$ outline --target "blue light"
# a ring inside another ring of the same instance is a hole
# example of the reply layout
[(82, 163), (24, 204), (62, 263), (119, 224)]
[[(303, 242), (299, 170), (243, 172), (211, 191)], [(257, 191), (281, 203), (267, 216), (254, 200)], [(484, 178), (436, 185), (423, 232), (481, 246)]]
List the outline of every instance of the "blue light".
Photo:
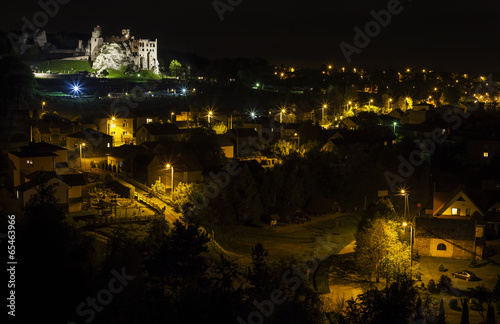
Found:
[(70, 87), (71, 91), (70, 91), (73, 96), (80, 96), (80, 95), (83, 89), (78, 81), (70, 83)]

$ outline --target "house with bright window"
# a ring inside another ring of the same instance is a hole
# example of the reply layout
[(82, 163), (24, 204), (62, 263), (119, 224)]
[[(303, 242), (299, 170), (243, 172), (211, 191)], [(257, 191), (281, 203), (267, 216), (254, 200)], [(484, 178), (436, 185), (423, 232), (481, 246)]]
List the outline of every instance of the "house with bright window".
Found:
[(484, 230), (487, 224), (484, 212), (470, 194), (466, 192), (463, 185), (458, 185), (452, 191), (446, 192), (434, 192), (432, 215), (428, 218), (417, 218), (415, 228), (415, 247), (420, 255), (441, 257), (460, 258), (464, 259), (471, 258), (482, 258), (485, 242)]
[(130, 115), (125, 116), (114, 116), (101, 118), (97, 118), (95, 122), (97, 126), (97, 130), (113, 137), (113, 146), (119, 146), (125, 144), (133, 144), (135, 139), (134, 136), (134, 126), (135, 118)]
[(56, 172), (59, 174), (68, 173), (68, 153), (67, 149), (58, 146), (43, 142), (38, 143), (30, 143), (29, 145), (21, 147), (14, 151), (8, 152), (9, 164), (9, 171), (11, 183), (14, 188), (26, 182), (27, 182), (26, 177), (31, 174), (38, 171), (51, 171)]

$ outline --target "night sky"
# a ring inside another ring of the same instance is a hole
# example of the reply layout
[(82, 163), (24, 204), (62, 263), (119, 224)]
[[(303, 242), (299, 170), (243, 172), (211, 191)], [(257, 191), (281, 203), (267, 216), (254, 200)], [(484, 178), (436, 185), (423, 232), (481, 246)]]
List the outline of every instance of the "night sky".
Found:
[[(389, 1), (352, 1), (244, 0), (230, 12), (225, 12), (222, 23), (211, 0), (154, 1), (150, 0), (132, 1), (70, 0), (68, 4), (60, 6), (59, 11), (48, 23), (45, 28), (49, 33), (64, 30), (90, 34), (94, 26), (100, 25), (105, 36), (120, 34), (121, 28), (129, 28), (135, 37), (158, 38), (160, 48), (176, 51), (194, 53), (210, 58), (229, 57), (262, 57), (274, 64), (282, 63), (300, 66), (315, 67), (328, 63), (348, 65), (338, 45), (342, 42), (352, 44), (355, 33), (353, 28), (357, 26), (363, 29), (368, 22), (374, 19), (369, 11), (386, 9)], [(500, 2), (491, 0), (467, 1), (463, 0), (413, 1), (401, 0), (402, 12), (393, 16), (390, 24), (381, 31), (360, 54), (352, 54), (351, 66), (394, 68), (412, 67), (440, 70), (477, 72), (498, 71), (498, 58), (500, 51), (498, 16), (500, 12)], [(35, 0), (25, 1), (10, 1), (4, 4), (2, 19), (0, 23), (2, 30), (19, 30), (22, 25), (21, 19), (24, 15), (30, 19), (40, 8)], [(238, 3), (240, 0), (220, 0), (225, 3)]]

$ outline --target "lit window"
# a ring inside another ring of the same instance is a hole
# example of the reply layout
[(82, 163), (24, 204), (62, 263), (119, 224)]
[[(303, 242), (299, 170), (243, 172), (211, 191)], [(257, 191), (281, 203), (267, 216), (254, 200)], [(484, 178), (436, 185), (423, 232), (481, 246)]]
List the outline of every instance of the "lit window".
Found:
[(107, 143), (107, 147), (109, 148), (110, 147), (110, 143)]
[(483, 155), (483, 157), (488, 158), (489, 155), (488, 152), (484, 152)]
[(451, 213), (453, 215), (459, 215), (459, 210), (460, 212), (459, 208), (452, 208)]
[(441, 243), (437, 245), (437, 250), (444, 251), (446, 251), (446, 245), (442, 243)]
[(146, 120), (146, 124), (147, 122), (148, 124), (153, 122), (153, 120), (149, 118), (147, 118)]

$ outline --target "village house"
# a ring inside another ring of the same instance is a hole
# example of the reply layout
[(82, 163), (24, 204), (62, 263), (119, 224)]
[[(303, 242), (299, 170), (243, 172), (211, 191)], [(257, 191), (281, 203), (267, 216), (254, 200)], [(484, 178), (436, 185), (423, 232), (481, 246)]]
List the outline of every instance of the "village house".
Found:
[(9, 172), (11, 179), (11, 184), (16, 187), (26, 182), (26, 177), (32, 173), (38, 171), (53, 171), (58, 173), (56, 174), (68, 173), (68, 153), (67, 149), (47, 143), (42, 142), (40, 143), (31, 143), (16, 150), (9, 152), (8, 156), (9, 160)]
[(58, 206), (66, 213), (74, 213), (82, 211), (83, 201), (83, 189), (85, 188), (86, 184), (83, 174), (65, 174), (59, 175), (54, 172), (48, 172), (41, 171), (30, 174), (27, 178), (28, 181), (20, 185), (15, 188), (17, 198), (22, 205), (23, 206), (35, 195), (42, 181), (54, 188), (54, 196), (57, 201)]

